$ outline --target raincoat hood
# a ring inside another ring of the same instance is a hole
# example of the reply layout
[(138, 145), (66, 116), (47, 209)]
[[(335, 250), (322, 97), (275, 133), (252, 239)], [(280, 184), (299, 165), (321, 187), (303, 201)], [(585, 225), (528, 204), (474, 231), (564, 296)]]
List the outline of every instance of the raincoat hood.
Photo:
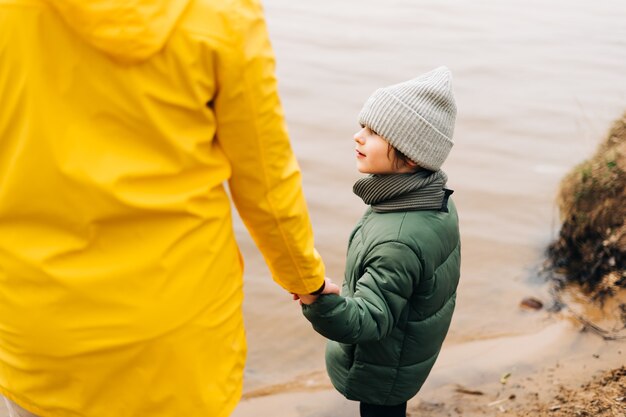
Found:
[(167, 40), (190, 0), (95, 0), (91, 1), (79, 0), (47, 0), (51, 5), (59, 12), (66, 23), (91, 45), (115, 58), (120, 60), (133, 62), (145, 60), (160, 50)]

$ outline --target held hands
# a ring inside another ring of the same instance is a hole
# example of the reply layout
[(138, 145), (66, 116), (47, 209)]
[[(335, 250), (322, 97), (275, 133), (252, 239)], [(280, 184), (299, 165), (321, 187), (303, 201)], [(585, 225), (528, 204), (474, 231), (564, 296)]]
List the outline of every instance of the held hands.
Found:
[(311, 304), (317, 300), (320, 295), (331, 294), (335, 294), (339, 295), (340, 289), (330, 278), (326, 277), (324, 282), (324, 286), (323, 291), (319, 294), (314, 295), (312, 294), (293, 294), (293, 300), (300, 300), (300, 304), (304, 304), (307, 305)]

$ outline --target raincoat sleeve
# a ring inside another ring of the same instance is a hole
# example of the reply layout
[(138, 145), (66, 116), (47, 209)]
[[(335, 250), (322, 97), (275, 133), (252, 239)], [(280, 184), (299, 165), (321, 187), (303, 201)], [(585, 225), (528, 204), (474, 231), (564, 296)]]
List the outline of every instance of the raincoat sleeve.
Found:
[(317, 332), (329, 339), (343, 343), (354, 344), (381, 340), (390, 334), (400, 318), (401, 314), (418, 283), (422, 270), (419, 258), (409, 247), (401, 243), (391, 242), (378, 245), (366, 255), (364, 273), (357, 282), (353, 297), (345, 297), (332, 294), (320, 296), (313, 304), (302, 306), (303, 313)]
[(277, 84), (274, 72), (274, 58), (261, 8), (258, 4), (241, 10), (238, 25), (234, 30), (232, 48), (218, 57), (218, 91), (213, 103), (217, 125), (217, 141), (231, 163), (232, 171), (229, 186), (236, 208), (265, 259), (276, 282), (289, 292), (307, 294), (320, 288), (324, 280), (324, 265), (314, 246), (313, 233), (305, 200), (301, 186), (301, 172), (290, 145), (283, 114), (277, 91)]

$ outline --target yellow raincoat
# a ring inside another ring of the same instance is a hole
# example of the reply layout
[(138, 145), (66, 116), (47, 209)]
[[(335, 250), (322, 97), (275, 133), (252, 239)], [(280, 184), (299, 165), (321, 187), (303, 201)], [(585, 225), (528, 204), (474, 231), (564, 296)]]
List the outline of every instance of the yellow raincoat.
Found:
[(252, 0), (0, 0), (0, 392), (31, 412), (44, 416), (75, 417), (220, 417), (229, 415), (239, 398), (246, 350), (242, 316), (242, 263), (232, 230), (230, 206), (223, 184), (228, 181), (235, 205), (269, 264), (274, 279), (289, 292), (310, 293), (321, 286), (325, 269), (315, 249), (297, 163), (288, 142), (273, 71), (273, 57), (260, 5)]

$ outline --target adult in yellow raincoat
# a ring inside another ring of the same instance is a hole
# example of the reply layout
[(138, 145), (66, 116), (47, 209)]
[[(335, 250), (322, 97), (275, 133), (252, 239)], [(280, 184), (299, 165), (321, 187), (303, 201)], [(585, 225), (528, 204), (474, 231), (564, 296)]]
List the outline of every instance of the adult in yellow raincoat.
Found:
[(220, 417), (229, 415), (239, 398), (246, 350), (242, 317), (242, 263), (232, 230), (230, 204), (223, 185), (227, 180), (236, 207), (268, 263), (274, 279), (290, 293), (308, 294), (323, 286), (324, 267), (316, 251), (301, 186), (300, 171), (289, 144), (275, 82), (272, 53), (260, 4), (251, 0), (0, 0), (0, 393), (26, 410), (44, 417), (194, 417)]

